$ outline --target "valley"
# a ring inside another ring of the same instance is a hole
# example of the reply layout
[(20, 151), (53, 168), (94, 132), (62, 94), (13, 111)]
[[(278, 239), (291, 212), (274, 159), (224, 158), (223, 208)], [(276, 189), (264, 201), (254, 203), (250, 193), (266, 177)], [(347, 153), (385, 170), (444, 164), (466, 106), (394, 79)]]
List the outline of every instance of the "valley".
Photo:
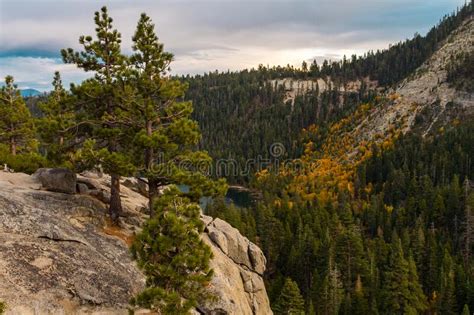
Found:
[[(216, 215), (228, 220), (251, 238), (258, 239), (268, 259), (267, 281), (270, 300), (277, 311), (288, 278), (295, 281), (301, 293), (307, 314), (362, 314), (373, 313), (459, 314), (473, 301), (469, 283), (460, 284), (470, 277), (472, 265), (470, 242), (472, 218), (473, 138), (474, 98), (470, 87), (474, 84), (472, 72), (462, 79), (464, 88), (457, 88), (448, 74), (462, 56), (470, 56), (474, 48), (474, 26), (472, 14), (465, 12), (447, 18), (429, 32), (427, 36), (394, 46), (379, 55), (401, 54), (393, 59), (403, 59), (403, 45), (416, 45), (416, 50), (432, 44), (430, 36), (439, 32), (447, 36), (434, 45), (434, 49), (411, 70), (409, 66), (399, 69), (397, 63), (384, 64), (378, 73), (405, 73), (403, 78), (396, 77), (389, 83), (366, 78), (355, 82), (350, 71), (351, 65), (369, 63), (371, 58), (342, 62), (326, 69), (313, 67), (313, 71), (273, 69), (260, 68), (252, 72), (212, 75), (212, 80), (253, 76), (256, 84), (267, 88), (287, 110), (280, 119), (278, 111), (265, 107), (265, 103), (250, 101), (238, 106), (251, 106), (244, 113), (272, 112), (271, 116), (261, 115), (258, 121), (277, 136), (284, 126), (282, 134), (289, 135), (292, 128), (303, 130), (290, 138), (297, 142), (281, 142), (293, 149), (285, 156), (303, 165), (301, 169), (270, 167), (259, 171), (250, 180), (251, 185), (263, 192), (263, 199), (239, 217), (231, 210), (221, 209)], [(250, 151), (249, 146), (255, 138), (244, 142), (240, 151), (238, 139), (228, 151), (214, 151), (206, 136), (207, 122), (202, 122), (204, 141), (214, 157), (262, 154), (270, 144), (261, 145)], [(244, 125), (245, 133), (261, 127), (247, 119), (238, 126), (218, 126), (229, 136)], [(286, 122), (293, 119), (297, 127), (286, 128)], [(195, 104), (198, 109), (204, 100), (196, 97)], [(441, 31), (448, 25), (456, 27), (447, 32)], [(410, 293), (393, 296), (392, 291)], [(232, 107), (232, 103), (222, 101), (221, 105)], [(200, 122), (206, 119), (202, 116), (195, 116)], [(296, 118), (301, 112), (305, 120)], [(446, 293), (447, 288), (456, 294)], [(256, 100), (264, 95), (256, 94)]]
[[(19, 88), (13, 76), (8, 75), (0, 90), (0, 224), (0, 314), (64, 314), (349, 315), (381, 314), (470, 315), (474, 308), (474, 6), (470, 0), (426, 31), (378, 50), (331, 59), (317, 56), (297, 66), (259, 65), (253, 68), (180, 75), (171, 72), (171, 67), (189, 58), (208, 63), (211, 52), (184, 53), (177, 58), (163, 47), (151, 17), (145, 13), (139, 16), (133, 36), (123, 38), (105, 5), (94, 16), (95, 34), (79, 36), (77, 44), (61, 49), (61, 71), (55, 71), (50, 92)], [(68, 88), (63, 82), (75, 70), (88, 79), (73, 81)], [(217, 46), (211, 49), (237, 55), (245, 52)]]

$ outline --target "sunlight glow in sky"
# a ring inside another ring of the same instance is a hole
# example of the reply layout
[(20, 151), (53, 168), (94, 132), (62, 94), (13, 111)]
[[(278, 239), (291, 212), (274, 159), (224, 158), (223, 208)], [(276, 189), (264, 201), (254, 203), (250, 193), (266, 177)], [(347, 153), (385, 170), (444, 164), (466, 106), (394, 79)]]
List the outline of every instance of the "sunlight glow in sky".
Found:
[(131, 1), (117, 0), (102, 1), (84, 0), (0, 0), (0, 76), (13, 75), (20, 88), (32, 88), (44, 91), (50, 89), (53, 72), (57, 70), (61, 71), (65, 83), (79, 82), (89, 75), (71, 65), (63, 65), (58, 50), (69, 47), (80, 48), (77, 42), (79, 35), (94, 35), (93, 13), (103, 5), (107, 5), (116, 27), (122, 33), (124, 53), (130, 53), (132, 35), (141, 12), (145, 12), (151, 16), (156, 25), (156, 31), (166, 49), (176, 55), (172, 68), (174, 74), (197, 74), (217, 70), (237, 70), (265, 65), (300, 65), (303, 60), (341, 59), (343, 55), (362, 54), (366, 51), (387, 48), (389, 44), (412, 37), (415, 32), (424, 34), (444, 16), (464, 4), (464, 0), (306, 0), (138, 0)]

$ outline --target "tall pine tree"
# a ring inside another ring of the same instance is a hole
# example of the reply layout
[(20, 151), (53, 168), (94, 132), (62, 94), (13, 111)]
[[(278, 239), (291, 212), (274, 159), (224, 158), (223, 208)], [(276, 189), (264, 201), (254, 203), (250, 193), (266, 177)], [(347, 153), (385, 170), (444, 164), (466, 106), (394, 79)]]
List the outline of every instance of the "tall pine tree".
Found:
[(0, 91), (0, 141), (7, 144), (9, 148), (9, 152), (13, 157), (19, 153), (28, 152), (35, 148), (36, 145), (34, 139), (35, 130), (33, 120), (29, 111), (15, 84), (12, 76), (6, 76), (5, 80), (5, 84)]
[(132, 118), (128, 107), (130, 100), (126, 98), (125, 87), (127, 58), (121, 52), (121, 35), (112, 25), (113, 20), (109, 15), (106, 7), (103, 7), (100, 12), (95, 12), (96, 40), (89, 36), (80, 36), (79, 41), (84, 51), (77, 52), (70, 48), (61, 51), (64, 62), (74, 64), (86, 71), (93, 71), (96, 76), (85, 81), (79, 86), (72, 86), (71, 90), (76, 99), (77, 110), (82, 114), (82, 123), (87, 123), (90, 127), (88, 136), (93, 140), (86, 143), (82, 151), (84, 158), (93, 164), (100, 165), (111, 177), (111, 195), (109, 209), (110, 216), (114, 223), (118, 223), (119, 216), (122, 209), (120, 194), (120, 177), (131, 173), (133, 166), (126, 151), (126, 147), (130, 140), (128, 137), (133, 134), (130, 129)]
[(184, 96), (187, 85), (169, 77), (167, 72), (173, 58), (172, 54), (165, 52), (154, 31), (154, 25), (149, 17), (143, 13), (139, 20), (133, 40), (133, 47), (134, 53), (130, 58), (132, 69), (131, 81), (134, 89), (133, 114), (133, 123), (137, 131), (133, 144), (136, 155), (135, 160), (140, 171), (148, 180), (150, 216), (153, 216), (153, 202), (156, 198), (158, 193), (158, 187), (171, 184), (183, 184), (188, 186), (188, 196), (196, 201), (202, 196), (212, 196), (225, 193), (225, 186), (223, 181), (215, 182), (210, 180), (207, 175), (211, 165), (211, 159), (207, 152), (194, 150), (201, 137), (197, 123), (190, 118), (193, 109), (191, 102), (178, 101)]
[(42, 115), (37, 121), (38, 127), (38, 132), (41, 142), (43, 148), (46, 152), (46, 157), (56, 165), (62, 165), (68, 160), (66, 154), (74, 148), (78, 124), (77, 126), (76, 116), (70, 96), (63, 87), (61, 77), (59, 72), (55, 72), (52, 84), (53, 90), (49, 95), (46, 101), (39, 104)]
[(419, 283), (416, 271), (416, 266), (412, 258), (408, 261), (405, 259), (400, 239), (395, 235), (392, 241), (392, 246), (386, 271), (383, 276), (382, 298), (382, 308), (384, 314), (415, 314), (423, 312), (426, 308), (426, 299)]
[(297, 283), (290, 278), (286, 278), (284, 285), (280, 294), (275, 304), (274, 309), (276, 315), (290, 315), (300, 315), (304, 314), (304, 301), (300, 293)]

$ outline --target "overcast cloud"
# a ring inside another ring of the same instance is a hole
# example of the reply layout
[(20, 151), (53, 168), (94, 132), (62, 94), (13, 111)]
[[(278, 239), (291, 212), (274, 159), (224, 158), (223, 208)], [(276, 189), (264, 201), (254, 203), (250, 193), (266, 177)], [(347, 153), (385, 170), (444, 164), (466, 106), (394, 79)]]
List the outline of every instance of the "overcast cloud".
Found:
[(21, 88), (50, 89), (51, 76), (55, 70), (62, 71), (65, 83), (81, 81), (88, 75), (71, 66), (62, 64), (59, 54), (59, 49), (68, 47), (79, 48), (77, 40), (80, 35), (94, 35), (93, 15), (102, 5), (107, 5), (116, 27), (123, 34), (123, 52), (130, 52), (131, 37), (140, 13), (147, 12), (156, 23), (156, 30), (166, 49), (176, 56), (171, 70), (177, 74), (194, 74), (217, 70), (236, 70), (254, 67), (261, 63), (270, 65), (287, 64), (299, 65), (304, 60), (331, 58), (336, 60), (344, 55), (361, 54), (367, 51), (385, 48), (390, 44), (412, 36), (416, 32), (423, 34), (444, 15), (451, 12), (464, 3), (464, 0), (289, 0), (166, 0), (101, 1), (93, 0), (0, 0), (0, 76), (12, 74)]

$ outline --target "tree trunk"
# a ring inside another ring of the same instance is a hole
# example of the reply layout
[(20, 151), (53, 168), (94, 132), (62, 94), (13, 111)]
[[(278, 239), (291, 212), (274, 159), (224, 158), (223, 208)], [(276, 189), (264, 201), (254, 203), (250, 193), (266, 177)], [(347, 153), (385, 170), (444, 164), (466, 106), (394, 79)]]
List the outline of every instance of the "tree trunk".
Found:
[(111, 193), (109, 209), (109, 214), (113, 224), (118, 224), (120, 213), (122, 212), (122, 208), (120, 194), (120, 175), (115, 174), (111, 174)]
[(158, 183), (156, 180), (148, 178), (148, 185), (149, 191), (148, 189), (149, 203), (149, 211), (150, 217), (153, 217), (154, 213), (154, 209), (153, 207), (155, 199), (158, 197)]
[[(153, 204), (158, 192), (158, 182), (149, 175), (148, 176), (148, 184), (149, 208), (149, 212), (151, 218), (154, 214)], [(149, 173), (152, 171), (153, 163), (153, 157), (154, 153), (153, 148), (145, 148), (145, 162), (146, 168)], [(152, 121), (146, 121), (146, 130), (147, 136), (151, 137), (153, 132), (152, 127)]]
[(17, 148), (15, 139), (16, 138), (12, 137), (10, 139), (10, 152), (12, 155), (16, 155)]

